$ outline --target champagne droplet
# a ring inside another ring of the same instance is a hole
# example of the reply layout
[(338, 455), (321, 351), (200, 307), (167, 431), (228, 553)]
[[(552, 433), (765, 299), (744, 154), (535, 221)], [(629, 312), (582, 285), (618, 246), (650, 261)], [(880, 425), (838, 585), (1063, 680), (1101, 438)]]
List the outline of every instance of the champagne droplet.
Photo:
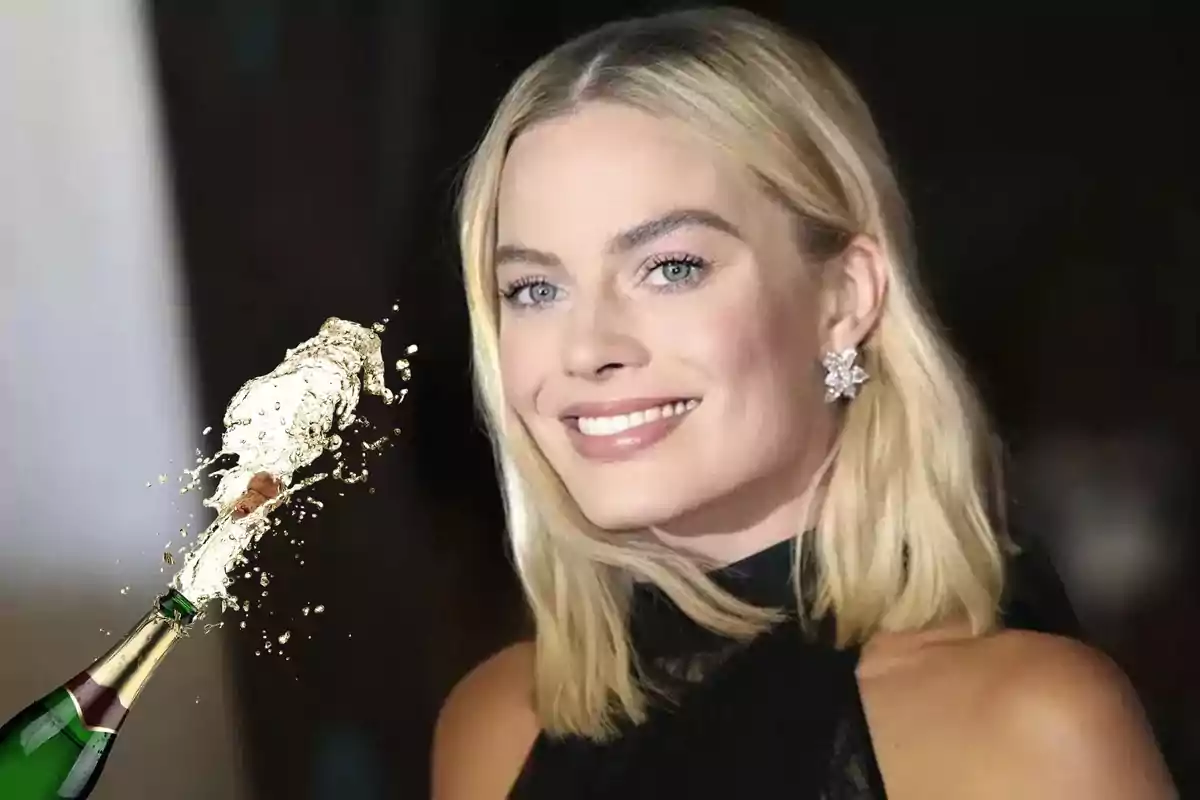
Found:
[(412, 375), (410, 362), (406, 359), (398, 359), (395, 365), (396, 370), (400, 372), (402, 380), (409, 381)]

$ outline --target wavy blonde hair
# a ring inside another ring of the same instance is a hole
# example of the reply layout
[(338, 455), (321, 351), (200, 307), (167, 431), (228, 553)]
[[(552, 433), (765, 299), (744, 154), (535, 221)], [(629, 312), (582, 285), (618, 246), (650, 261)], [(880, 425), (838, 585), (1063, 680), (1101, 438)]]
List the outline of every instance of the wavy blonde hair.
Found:
[(514, 558), (536, 624), (536, 709), (548, 732), (602, 738), (614, 733), (622, 719), (643, 720), (648, 695), (628, 639), (627, 610), (633, 580), (652, 580), (698, 623), (733, 637), (752, 637), (779, 618), (776, 610), (755, 608), (718, 589), (695, 561), (656, 545), (649, 537), (601, 530), (586, 519), (530, 436), (505, 404), (498, 352), (498, 293), (494, 272), (498, 188), (507, 151), (520, 132), (593, 101), (620, 103), (682, 122), (751, 169), (769, 193), (796, 213), (802, 246), (818, 267), (855, 235), (876, 241), (887, 264), (889, 287), (878, 322), (861, 347), (871, 379), (844, 412), (813, 520), (796, 520), (797, 537), (812, 523), (802, 551), (811, 556), (811, 585), (797, 586), (810, 620), (833, 614), (839, 645), (861, 643), (876, 632), (916, 630), (953, 617), (967, 618), (977, 634), (995, 625), (1003, 586), (1004, 548), (988, 505), (990, 469), (986, 423), (969, 383), (923, 307), (911, 268), (912, 258), (906, 207), (869, 111), (850, 81), (820, 50), (746, 11), (705, 8), (610, 24), (556, 49), (529, 67), (508, 91), (470, 163), (459, 201), (460, 241), (472, 329), (475, 385), (497, 452)]

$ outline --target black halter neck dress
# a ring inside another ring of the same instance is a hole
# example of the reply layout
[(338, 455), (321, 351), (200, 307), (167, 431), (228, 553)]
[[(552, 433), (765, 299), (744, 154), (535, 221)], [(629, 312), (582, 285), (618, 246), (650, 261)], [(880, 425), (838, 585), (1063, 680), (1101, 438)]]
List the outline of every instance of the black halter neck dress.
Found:
[[(855, 673), (859, 651), (833, 648), (829, 628), (806, 635), (792, 618), (744, 645), (703, 629), (684, 614), (655, 586), (638, 586), (632, 603), (631, 634), (641, 663), (657, 686), (667, 686), (674, 701), (655, 700), (646, 723), (628, 726), (616, 740), (600, 744), (579, 738), (538, 737), (510, 796), (518, 800), (593, 800), (653, 798), (754, 798), (785, 797), (791, 800), (881, 800), (886, 797), (863, 709)], [(794, 543), (786, 541), (711, 574), (717, 584), (750, 603), (795, 612), (796, 602), (790, 579)]]

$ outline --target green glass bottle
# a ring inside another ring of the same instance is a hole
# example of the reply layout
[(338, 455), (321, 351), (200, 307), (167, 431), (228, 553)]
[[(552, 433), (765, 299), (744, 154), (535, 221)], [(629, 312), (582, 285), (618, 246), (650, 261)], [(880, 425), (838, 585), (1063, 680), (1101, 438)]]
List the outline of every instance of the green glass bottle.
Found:
[(0, 728), (0, 797), (4, 800), (81, 800), (91, 793), (103, 769), (114, 740), (132, 704), (170, 650), (197, 616), (194, 605), (174, 589), (158, 599), (156, 605), (116, 646), (79, 675), (27, 707)]

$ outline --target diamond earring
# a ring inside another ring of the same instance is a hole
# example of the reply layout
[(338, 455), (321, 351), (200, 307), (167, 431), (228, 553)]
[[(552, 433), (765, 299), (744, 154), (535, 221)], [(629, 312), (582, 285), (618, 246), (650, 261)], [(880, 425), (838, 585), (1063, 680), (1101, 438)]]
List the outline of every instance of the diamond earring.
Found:
[(857, 396), (859, 386), (867, 381), (869, 377), (866, 371), (856, 364), (859, 354), (857, 348), (851, 347), (838, 351), (827, 351), (822, 358), (822, 364), (825, 370), (824, 384), (826, 388), (825, 401), (830, 404), (842, 398), (851, 399)]

